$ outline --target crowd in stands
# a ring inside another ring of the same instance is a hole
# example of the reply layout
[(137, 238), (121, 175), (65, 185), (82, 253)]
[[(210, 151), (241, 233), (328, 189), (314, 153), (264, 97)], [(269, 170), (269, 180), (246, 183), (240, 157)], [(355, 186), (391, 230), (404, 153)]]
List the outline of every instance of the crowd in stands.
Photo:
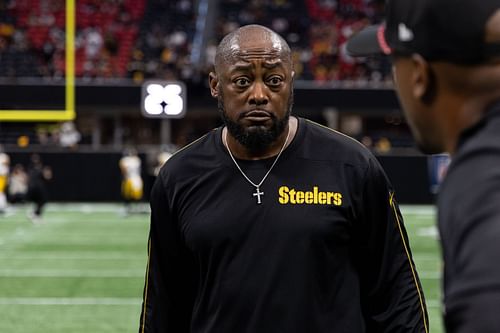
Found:
[[(0, 77), (33, 77), (62, 78), (65, 73), (65, 50), (66, 40), (65, 36), (66, 16), (66, 0), (9, 0), (0, 2)], [(146, 0), (78, 0), (76, 4), (75, 69), (77, 77), (85, 78), (108, 77), (122, 77), (126, 75), (132, 49), (138, 33), (138, 25), (142, 21)]]
[[(350, 58), (345, 50), (345, 41), (354, 33), (367, 25), (382, 22), (384, 10), (384, 0), (226, 0), (208, 1), (218, 7), (210, 12), (216, 15), (208, 30), (202, 31), (204, 39), (202, 54), (203, 63), (194, 63), (192, 55), (196, 39), (201, 32), (197, 30), (198, 8), (204, 0), (76, 0), (75, 71), (77, 79), (92, 82), (101, 79), (124, 79), (139, 83), (147, 79), (180, 80), (186, 81), (204, 79), (212, 68), (216, 47), (224, 35), (243, 25), (255, 23), (270, 27), (286, 39), (291, 47), (295, 67), (296, 79), (330, 87), (342, 87), (351, 88), (368, 86), (383, 87), (392, 85), (390, 65), (385, 57)], [(66, 0), (0, 0), (0, 80), (23, 77), (36, 77), (51, 80), (61, 80), (65, 78), (66, 16)], [(49, 146), (65, 146), (60, 140), (62, 130), (58, 127), (39, 126), (29, 132), (31, 136), (18, 134), (26, 130), (24, 124), (21, 131), (0, 131), (0, 141), (21, 146), (34, 143)], [(84, 135), (76, 141), (85, 143), (89, 139)], [(402, 145), (412, 145), (411, 139), (405, 140)], [(372, 138), (376, 149), (377, 136)]]
[(195, 32), (196, 9), (193, 0), (179, 0), (175, 1), (157, 0), (148, 0), (146, 10), (143, 17), (140, 32), (132, 50), (128, 67), (128, 76), (138, 83), (147, 78), (173, 80), (178, 79), (189, 80), (193, 74), (191, 65), (189, 60), (191, 47)]
[(361, 60), (350, 57), (345, 50), (345, 43), (352, 34), (368, 25), (381, 22), (383, 15), (383, 2), (376, 0), (306, 0), (311, 23), (308, 38), (310, 42), (311, 57), (309, 63), (312, 74), (312, 79), (319, 82), (368, 82), (383, 83), (390, 79), (390, 66), (386, 58), (376, 57)]
[(345, 43), (351, 34), (367, 25), (380, 22), (383, 12), (383, 1), (375, 0), (307, 0), (303, 1), (281, 0), (220, 0), (221, 9), (217, 29), (217, 41), (229, 32), (244, 24), (256, 23), (268, 26), (283, 36), (292, 48), (296, 74), (297, 79), (314, 81), (318, 83), (341, 84), (352, 82), (364, 83), (368, 82), (383, 83), (390, 79), (390, 68), (388, 62), (381, 57), (359, 60), (348, 56), (345, 50)]
[[(191, 63), (191, 52), (196, 32), (197, 0), (77, 0), (76, 5), (76, 34), (75, 39), (76, 61), (76, 76), (83, 79), (104, 78), (130, 78), (137, 82), (150, 78), (191, 80), (200, 68)], [(346, 40), (350, 35), (368, 24), (377, 23), (383, 18), (383, 0), (219, 0), (214, 32), (208, 34), (205, 51), (206, 61), (201, 70), (206, 72), (210, 68), (217, 44), (224, 35), (242, 25), (253, 23), (265, 25), (280, 33), (285, 38), (292, 48), (297, 78), (322, 83), (335, 84), (339, 82), (385, 82), (389, 79), (390, 67), (383, 58), (353, 59), (346, 54), (344, 46)], [(0, 2), (0, 77), (28, 77), (62, 78), (65, 72), (65, 0), (8, 0)]]

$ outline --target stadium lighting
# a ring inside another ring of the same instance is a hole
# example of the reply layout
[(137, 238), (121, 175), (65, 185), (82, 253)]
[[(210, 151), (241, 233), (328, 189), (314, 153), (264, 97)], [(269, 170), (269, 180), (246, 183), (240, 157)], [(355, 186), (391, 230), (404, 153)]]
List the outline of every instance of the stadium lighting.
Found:
[(176, 81), (145, 81), (142, 87), (142, 95), (141, 110), (144, 116), (150, 118), (183, 118), (186, 112), (186, 87), (182, 82)]

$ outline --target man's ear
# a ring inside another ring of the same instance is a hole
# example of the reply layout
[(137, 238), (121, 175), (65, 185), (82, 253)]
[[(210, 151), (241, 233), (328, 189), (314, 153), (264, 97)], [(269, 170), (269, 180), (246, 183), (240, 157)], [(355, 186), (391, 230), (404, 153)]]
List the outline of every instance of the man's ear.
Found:
[(219, 94), (218, 91), (219, 85), (219, 81), (217, 76), (215, 72), (210, 72), (209, 75), (209, 84), (210, 90), (212, 97), (217, 98)]
[(437, 92), (437, 85), (435, 73), (429, 63), (421, 56), (417, 54), (413, 54), (411, 58), (413, 67), (411, 78), (411, 83), (413, 88), (412, 92), (415, 98), (419, 100), (428, 105), (432, 103), (435, 99)]

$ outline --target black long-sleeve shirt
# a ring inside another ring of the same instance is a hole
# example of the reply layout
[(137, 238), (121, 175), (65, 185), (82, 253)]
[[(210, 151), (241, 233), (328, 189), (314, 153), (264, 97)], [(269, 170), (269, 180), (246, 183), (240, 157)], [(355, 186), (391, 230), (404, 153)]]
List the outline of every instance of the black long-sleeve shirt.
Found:
[(439, 194), (438, 206), (439, 210), (439, 226), (445, 264), (444, 285), (445, 321), (448, 333), (466, 333), (470, 332), (491, 333), (500, 332), (500, 152), (500, 101), (489, 109), (481, 122), (464, 132), (460, 139), (458, 148), (449, 167), (448, 172)]
[[(428, 332), (426, 308), (402, 219), (392, 188), (385, 174), (372, 154), (354, 139), (300, 118), (298, 132), (260, 188), (262, 204), (257, 204), (254, 187), (241, 175), (222, 144), (220, 128), (211, 132), (174, 155), (163, 167), (152, 190), (151, 201), (152, 212), (149, 245), (149, 258), (140, 327), (140, 332), (203, 333), (295, 333)], [(256, 161), (238, 161), (245, 173), (258, 184), (275, 159)]]

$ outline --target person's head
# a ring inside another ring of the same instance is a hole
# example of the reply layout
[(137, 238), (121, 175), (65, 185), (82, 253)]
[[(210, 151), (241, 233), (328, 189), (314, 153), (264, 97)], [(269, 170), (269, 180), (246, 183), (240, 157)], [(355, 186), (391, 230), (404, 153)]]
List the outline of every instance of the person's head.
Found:
[(366, 56), (377, 53), (389, 54), (393, 59), (393, 71), (397, 93), (419, 148), (426, 153), (434, 153), (453, 150), (458, 136), (462, 130), (479, 120), (483, 109), (500, 96), (500, 0), (420, 0), (416, 1), (400, 0), (387, 0), (386, 5), (386, 23), (381, 25), (369, 27), (354, 36), (348, 41), (347, 50), (352, 56)]
[(134, 156), (138, 155), (137, 149), (135, 147), (131, 146), (126, 146), (122, 153), (122, 156), (126, 157), (127, 156)]
[(209, 83), (212, 96), (218, 100), (218, 107), (229, 134), (235, 138), (243, 146), (252, 151), (261, 151), (277, 140), (287, 126), (293, 103), (293, 66), (290, 49), (285, 40), (273, 31), (265, 27), (257, 25), (244, 26), (225, 36), (218, 46), (216, 51), (214, 71), (209, 74)]

